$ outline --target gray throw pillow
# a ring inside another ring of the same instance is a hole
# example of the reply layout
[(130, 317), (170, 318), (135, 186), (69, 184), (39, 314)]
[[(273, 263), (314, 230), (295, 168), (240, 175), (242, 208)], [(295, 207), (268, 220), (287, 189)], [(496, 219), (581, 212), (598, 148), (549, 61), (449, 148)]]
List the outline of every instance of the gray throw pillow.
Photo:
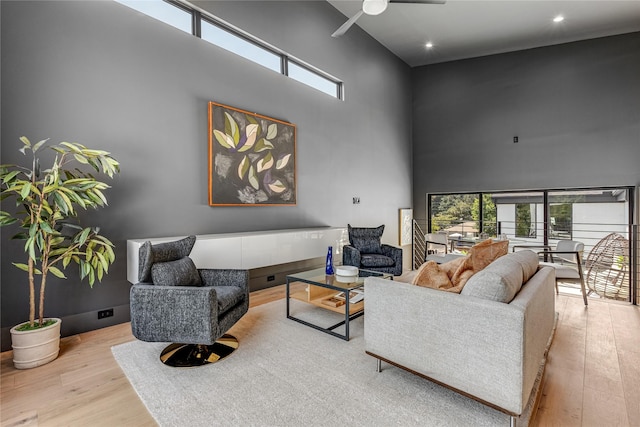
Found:
[(521, 265), (523, 273), (523, 284), (527, 282), (537, 271), (539, 266), (539, 259), (537, 253), (531, 250), (521, 250), (508, 255), (513, 259)]
[(513, 254), (507, 254), (494, 261), (485, 268), (472, 276), (466, 283), (460, 294), (506, 303), (511, 302), (515, 296), (520, 290), (523, 284), (523, 268), (517, 257), (513, 257)]
[(189, 255), (195, 243), (196, 239), (196, 235), (192, 235), (177, 241), (169, 242), (153, 245), (148, 241), (144, 242), (139, 249), (139, 282), (149, 282), (151, 279), (151, 266), (155, 263), (172, 261), (180, 259)]
[(381, 239), (384, 229), (384, 225), (374, 228), (351, 227), (348, 223), (348, 231), (350, 244), (362, 253), (373, 254), (383, 254), (381, 243)]
[(151, 271), (152, 280), (155, 285), (166, 286), (202, 286), (202, 280), (193, 261), (188, 257), (184, 257), (178, 260), (153, 264)]

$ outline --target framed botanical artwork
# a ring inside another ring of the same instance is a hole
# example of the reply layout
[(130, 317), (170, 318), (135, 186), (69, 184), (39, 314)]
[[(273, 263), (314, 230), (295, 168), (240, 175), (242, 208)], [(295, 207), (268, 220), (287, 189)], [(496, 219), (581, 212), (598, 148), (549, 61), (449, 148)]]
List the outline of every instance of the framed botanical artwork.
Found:
[(399, 242), (400, 246), (408, 245), (412, 243), (413, 217), (413, 209), (399, 209), (399, 226), (400, 230), (399, 237)]
[(276, 119), (209, 101), (208, 110), (209, 122), (209, 206), (253, 206), (296, 205), (296, 125)]

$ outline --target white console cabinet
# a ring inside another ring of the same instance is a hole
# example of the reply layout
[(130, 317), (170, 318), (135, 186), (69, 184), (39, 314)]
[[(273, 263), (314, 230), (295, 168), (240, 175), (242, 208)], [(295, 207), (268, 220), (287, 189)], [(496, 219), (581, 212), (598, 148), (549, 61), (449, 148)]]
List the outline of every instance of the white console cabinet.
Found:
[[(337, 249), (348, 242), (347, 228), (328, 228), (328, 227), (252, 232), (202, 235), (198, 235), (193, 249), (190, 256), (198, 268), (219, 268), (252, 269), (322, 257), (326, 255), (328, 246), (334, 246), (334, 257)], [(127, 241), (127, 280), (132, 283), (138, 283), (138, 256), (140, 247), (147, 239), (153, 244), (163, 243), (180, 239), (187, 236), (133, 239)]]

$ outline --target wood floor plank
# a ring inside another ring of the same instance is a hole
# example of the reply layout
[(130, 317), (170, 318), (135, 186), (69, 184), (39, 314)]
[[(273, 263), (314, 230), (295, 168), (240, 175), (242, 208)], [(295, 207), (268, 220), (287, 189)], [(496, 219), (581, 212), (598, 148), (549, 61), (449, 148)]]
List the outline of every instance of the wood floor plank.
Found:
[(590, 303), (586, 332), (585, 372), (584, 391), (583, 419), (588, 420), (582, 425), (589, 426), (597, 426), (608, 425), (625, 427), (629, 426), (621, 374), (610, 311), (611, 304), (601, 301), (594, 301)]
[(258, 306), (276, 300), (285, 298), (285, 285), (269, 288), (254, 292), (250, 293), (250, 307)]
[(138, 405), (132, 405), (120, 395), (120, 390), (131, 386), (126, 378), (121, 374), (117, 376), (111, 376), (103, 383), (99, 385), (84, 386), (79, 388), (74, 388), (67, 391), (68, 398), (55, 405), (49, 405), (39, 412), (39, 422), (45, 425), (55, 426), (60, 425), (77, 426), (100, 425), (156, 425), (142, 404)]
[[(61, 355), (55, 361), (35, 369), (25, 370), (16, 370), (12, 365), (10, 358), (2, 359), (2, 383), (6, 377), (13, 378), (14, 385), (10, 393), (1, 397), (2, 412), (0, 421), (2, 425), (37, 425), (42, 426), (79, 425), (155, 425), (155, 422), (146, 409), (111, 355), (110, 346), (133, 340), (129, 324), (123, 324), (61, 339)], [(88, 423), (93, 419), (96, 423)]]
[[(585, 308), (580, 297), (561, 295), (556, 298), (556, 309), (559, 313), (558, 329), (550, 352), (540, 406), (531, 426), (586, 426), (621, 425), (640, 426), (640, 349), (638, 336), (640, 329), (640, 307), (590, 300), (589, 308)], [(0, 354), (0, 425), (4, 427), (23, 426), (156, 426), (155, 422), (140, 400), (111, 354), (111, 346), (134, 340), (129, 322), (62, 339), (60, 358), (46, 365), (32, 370), (21, 371), (13, 368), (10, 351)], [(250, 308), (285, 297), (285, 286), (280, 286), (250, 293)]]
[(567, 302), (568, 298), (560, 294), (559, 296), (557, 293), (555, 301), (555, 306), (556, 312), (558, 315), (558, 324), (563, 321), (563, 319), (565, 315)]
[(532, 427), (541, 426), (560, 426), (567, 427), (580, 426), (582, 422), (582, 392), (579, 397), (573, 394), (570, 390), (579, 390), (583, 385), (582, 379), (575, 375), (566, 375), (561, 368), (553, 367), (549, 366), (545, 374), (545, 382), (543, 388), (542, 395), (537, 413), (531, 425)]
[(556, 299), (563, 299), (566, 304), (562, 314), (562, 322), (565, 326), (582, 329), (586, 329), (586, 322), (589, 314), (587, 305), (585, 306), (581, 297), (560, 295)]
[(585, 387), (584, 395), (583, 420), (583, 427), (598, 427), (607, 426), (626, 427), (630, 425), (627, 415), (626, 404), (624, 397), (615, 396), (589, 387)]
[(619, 357), (621, 374), (627, 413), (627, 417), (631, 424), (637, 427), (640, 427), (640, 353), (623, 350), (618, 353)]
[(24, 411), (31, 409), (28, 405), (30, 401), (37, 402), (60, 395), (62, 388), (59, 375), (52, 370), (49, 376), (42, 378), (38, 378), (30, 382), (24, 382), (19, 386), (17, 386), (7, 392), (1, 395), (2, 403), (3, 416), (5, 411), (11, 408), (18, 408)]
[(532, 426), (580, 426), (582, 422), (583, 393), (584, 381), (584, 354), (586, 335), (584, 328), (578, 326), (582, 324), (586, 326), (586, 319), (582, 321), (583, 311), (574, 298), (558, 296), (556, 308), (564, 310), (560, 314), (554, 339), (548, 355), (544, 384), (537, 414), (533, 421)]
[(586, 332), (587, 336), (586, 345), (585, 372), (585, 388), (598, 391), (604, 395), (622, 398), (624, 395), (622, 387), (622, 380), (609, 308), (609, 304), (598, 301), (590, 304), (588, 322)]
[(640, 311), (640, 307), (617, 304), (612, 304), (609, 308), (611, 316), (619, 364), (627, 411), (627, 415), (628, 419), (633, 425), (640, 426)]
[(31, 410), (26, 412), (18, 414), (13, 418), (5, 420), (0, 424), (4, 427), (38, 427), (38, 414), (36, 410)]

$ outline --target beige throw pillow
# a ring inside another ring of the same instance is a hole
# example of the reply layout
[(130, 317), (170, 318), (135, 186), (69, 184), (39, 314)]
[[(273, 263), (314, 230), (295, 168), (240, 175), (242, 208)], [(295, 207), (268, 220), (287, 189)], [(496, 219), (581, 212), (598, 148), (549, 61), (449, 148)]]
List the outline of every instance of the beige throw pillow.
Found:
[(429, 261), (422, 264), (419, 269), (413, 281), (414, 285), (436, 289), (445, 290), (454, 286), (452, 284), (447, 274), (435, 261)]
[(434, 261), (429, 261), (423, 264), (418, 270), (416, 275), (413, 280), (412, 284), (419, 286), (448, 291), (449, 292), (460, 293), (469, 279), (476, 273), (484, 268), (496, 259), (508, 252), (508, 241), (503, 241), (493, 242), (490, 238), (472, 247), (469, 256), (459, 258), (439, 265)]
[(423, 264), (419, 269), (413, 281), (414, 285), (452, 292), (459, 293), (462, 289), (467, 280), (471, 277), (472, 273), (470, 267), (469, 256), (456, 259), (439, 265), (433, 261), (429, 261)]
[(471, 247), (470, 255), (473, 263), (473, 269), (475, 273), (479, 272), (499, 257), (507, 254), (508, 252), (509, 241), (507, 240), (493, 242), (491, 238)]

